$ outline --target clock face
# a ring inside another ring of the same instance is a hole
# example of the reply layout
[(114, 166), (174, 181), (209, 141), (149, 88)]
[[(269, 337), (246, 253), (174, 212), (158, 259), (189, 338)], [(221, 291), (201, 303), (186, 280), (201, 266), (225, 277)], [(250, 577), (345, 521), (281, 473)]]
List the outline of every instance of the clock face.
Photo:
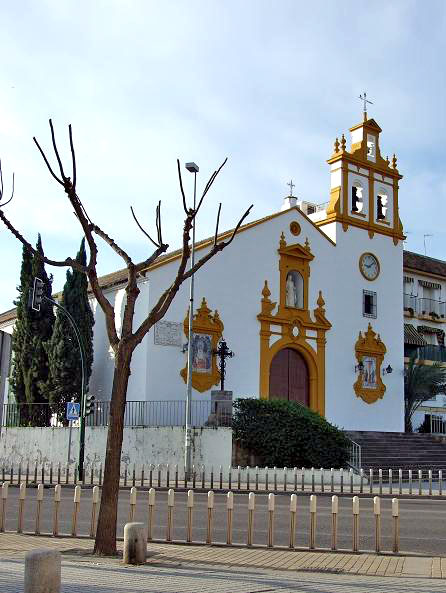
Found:
[(364, 253), (360, 258), (359, 264), (360, 270), (363, 276), (368, 280), (373, 281), (378, 277), (380, 270), (378, 259), (373, 254), (369, 253)]

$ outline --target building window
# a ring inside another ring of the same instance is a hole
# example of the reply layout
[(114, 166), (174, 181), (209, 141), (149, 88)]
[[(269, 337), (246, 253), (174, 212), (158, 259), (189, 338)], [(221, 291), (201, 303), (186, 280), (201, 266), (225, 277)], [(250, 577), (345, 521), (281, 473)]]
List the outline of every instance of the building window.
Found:
[(352, 187), (351, 205), (351, 209), (352, 213), (358, 213), (362, 212), (363, 208), (363, 188), (359, 182), (355, 182), (355, 183)]
[(377, 316), (377, 293), (373, 291), (363, 290), (363, 317), (376, 318)]

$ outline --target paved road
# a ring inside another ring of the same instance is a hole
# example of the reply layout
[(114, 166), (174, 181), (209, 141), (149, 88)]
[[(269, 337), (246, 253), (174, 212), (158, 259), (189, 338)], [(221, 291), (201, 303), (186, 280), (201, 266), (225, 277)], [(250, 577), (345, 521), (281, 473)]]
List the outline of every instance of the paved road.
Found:
[[(400, 521), (401, 551), (446, 556), (446, 501), (410, 499), (400, 501)], [(331, 496), (318, 496), (316, 547), (329, 548), (331, 541)], [(361, 498), (360, 503), (360, 550), (374, 550), (374, 519), (371, 498)], [(274, 545), (288, 546), (289, 528), (289, 496), (276, 496), (275, 533)], [(352, 527), (351, 498), (339, 498), (339, 513), (338, 544), (340, 549), (352, 549)], [(233, 543), (246, 543), (247, 519), (247, 495), (234, 495)], [(267, 540), (268, 518), (266, 495), (257, 495), (254, 523), (254, 543), (266, 545)], [(296, 546), (308, 547), (309, 534), (309, 496), (298, 496), (298, 507), (296, 531)], [(198, 542), (206, 540), (207, 508), (207, 495), (195, 492), (193, 540)], [(215, 494), (213, 542), (226, 542), (226, 494)], [(173, 540), (184, 541), (186, 537), (186, 493), (175, 493), (175, 506)], [(154, 539), (165, 540), (167, 517), (166, 492), (156, 492), (156, 503)], [(73, 504), (73, 489), (63, 489), (60, 511), (60, 533), (70, 533)], [(382, 499), (382, 550), (392, 550), (391, 499)], [(91, 489), (84, 489), (82, 493), (80, 513), (78, 523), (78, 533), (88, 535), (90, 527)], [(18, 489), (10, 487), (6, 513), (6, 529), (13, 530), (17, 529), (18, 503)], [(49, 534), (52, 530), (53, 490), (46, 489), (43, 503), (41, 531)], [(28, 489), (25, 510), (24, 531), (34, 532), (36, 489)], [(123, 526), (129, 519), (129, 490), (121, 490), (119, 499), (118, 536), (123, 536)], [(138, 496), (135, 520), (147, 522), (147, 491), (139, 491)]]
[[(445, 580), (407, 577), (384, 577), (314, 572), (293, 572), (267, 571), (262, 569), (209, 567), (204, 566), (184, 568), (151, 566), (139, 567), (127, 567), (113, 563), (105, 564), (90, 562), (79, 562), (63, 560), (62, 565), (62, 593), (69, 593), (136, 593), (140, 592), (151, 593), (303, 593), (398, 593), (443, 593), (445, 589)], [(23, 561), (16, 559), (0, 559), (0, 590), (4, 593), (23, 593)]]

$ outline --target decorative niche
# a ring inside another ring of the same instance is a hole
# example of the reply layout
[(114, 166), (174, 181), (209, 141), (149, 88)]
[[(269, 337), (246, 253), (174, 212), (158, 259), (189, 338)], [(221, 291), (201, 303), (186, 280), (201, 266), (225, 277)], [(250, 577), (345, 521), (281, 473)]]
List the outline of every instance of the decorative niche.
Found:
[(355, 354), (358, 366), (362, 363), (362, 369), (353, 387), (357, 397), (359, 397), (366, 403), (370, 404), (374, 403), (379, 399), (383, 398), (386, 388), (382, 380), (382, 373), (381, 368), (387, 348), (381, 340), (380, 335), (373, 331), (371, 324), (369, 323), (368, 328), (364, 335), (360, 331), (355, 346)]
[[(192, 348), (192, 384), (193, 388), (202, 393), (209, 390), (213, 386), (219, 383), (220, 379), (220, 373), (218, 369), (215, 353), (218, 343), (222, 336), (224, 326), (216, 309), (214, 313), (209, 309), (205, 298), (203, 298), (201, 305), (193, 317), (192, 326), (192, 344), (188, 346)], [(189, 310), (183, 322), (183, 328), (185, 336), (188, 337), (189, 319)], [(188, 364), (186, 358), (186, 366), (179, 372), (186, 384), (187, 381), (187, 368)]]

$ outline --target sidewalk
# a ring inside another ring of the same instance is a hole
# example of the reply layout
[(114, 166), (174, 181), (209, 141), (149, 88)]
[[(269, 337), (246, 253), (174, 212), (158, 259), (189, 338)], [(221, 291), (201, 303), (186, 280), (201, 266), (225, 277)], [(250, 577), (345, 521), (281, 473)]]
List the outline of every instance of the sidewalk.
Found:
[[(223, 570), (246, 569), (273, 571), (296, 571), (301, 574), (308, 572), (394, 577), (417, 577), (446, 579), (446, 558), (434, 557), (360, 553), (294, 551), (262, 548), (247, 548), (149, 543), (148, 548), (149, 552), (146, 567), (174, 569), (178, 568)], [(87, 553), (93, 549), (93, 541), (88, 539), (68, 537), (56, 538), (45, 536), (20, 535), (13, 533), (1, 533), (0, 538), (0, 561), (13, 560), (23, 562), (25, 552), (37, 548), (57, 548), (63, 553), (63, 560), (78, 564), (124, 568), (118, 559), (92, 557)], [(118, 542), (118, 548), (122, 550), (122, 542)]]

